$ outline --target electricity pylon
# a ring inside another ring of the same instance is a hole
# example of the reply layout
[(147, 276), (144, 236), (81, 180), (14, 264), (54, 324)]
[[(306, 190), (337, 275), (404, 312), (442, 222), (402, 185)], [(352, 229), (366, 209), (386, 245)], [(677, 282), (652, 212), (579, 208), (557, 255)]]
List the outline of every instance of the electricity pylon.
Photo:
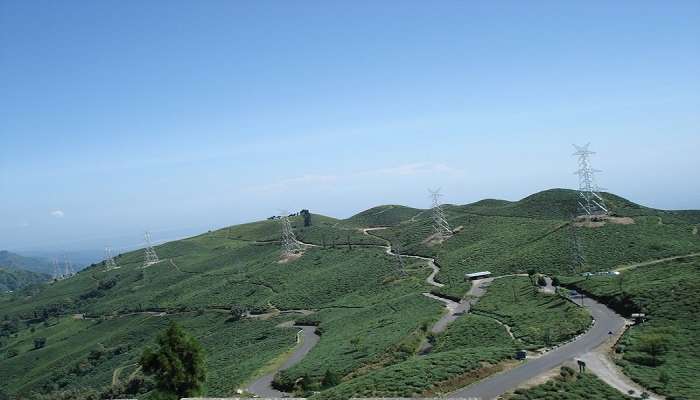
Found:
[(52, 262), (53, 266), (53, 278), (54, 280), (58, 280), (62, 278), (62, 274), (60, 273), (60, 269), (58, 263), (58, 262), (55, 257)]
[(609, 211), (603, 199), (598, 192), (602, 189), (597, 186), (594, 175), (600, 171), (592, 168), (588, 157), (596, 153), (589, 150), (590, 143), (583, 146), (574, 145), (576, 152), (572, 155), (578, 157), (578, 163), (579, 169), (573, 173), (579, 176), (579, 199), (578, 204), (583, 211), (588, 215), (607, 215)]
[(391, 244), (391, 248), (392, 248), (394, 253), (397, 260), (397, 264), (398, 270), (400, 275), (405, 277), (407, 274), (405, 270), (405, 267), (401, 253), (401, 246), (398, 240)]
[(146, 232), (144, 236), (145, 237), (146, 245), (145, 252), (144, 267), (146, 267), (159, 262), (159, 259), (152, 245), (151, 240), (150, 232)]
[(300, 253), (302, 250), (302, 248), (298, 241), (297, 241), (290, 222), (287, 212), (283, 212), (280, 218), (281, 226), (281, 240), (282, 252), (284, 256), (289, 256)]
[(441, 239), (447, 239), (452, 236), (453, 233), (450, 227), (440, 201), (441, 194), (440, 193), (440, 187), (436, 190), (428, 190), (432, 199), (432, 204), (431, 209), (433, 224), (433, 228), (436, 238)]
[(63, 261), (64, 267), (64, 272), (63, 277), (66, 278), (71, 277), (75, 273), (73, 269), (71, 261), (67, 259), (67, 258), (64, 254), (63, 259), (64, 257), (64, 263)]
[(107, 269), (115, 269), (117, 266), (113, 256), (111, 248), (107, 247), (105, 249), (105, 265)]

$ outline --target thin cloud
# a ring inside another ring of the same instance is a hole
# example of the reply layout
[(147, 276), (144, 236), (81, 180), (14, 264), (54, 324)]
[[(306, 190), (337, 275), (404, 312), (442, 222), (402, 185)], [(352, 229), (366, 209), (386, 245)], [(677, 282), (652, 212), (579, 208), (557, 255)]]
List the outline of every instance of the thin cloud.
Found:
[(318, 175), (308, 174), (298, 177), (290, 178), (269, 184), (257, 186), (249, 188), (250, 191), (267, 192), (285, 191), (299, 186), (318, 185), (324, 185), (337, 182), (339, 176), (331, 175)]
[(382, 178), (404, 176), (414, 176), (438, 174), (447, 175), (458, 175), (464, 171), (449, 166), (443, 163), (425, 162), (417, 162), (395, 166), (362, 171), (341, 175), (324, 175), (306, 174), (298, 177), (288, 178), (273, 183), (250, 187), (249, 186), (248, 191), (266, 193), (288, 191), (298, 187), (323, 186), (360, 179), (364, 179), (369, 177), (376, 178)]
[(50, 212), (51, 216), (55, 217), (56, 218), (62, 218), (66, 215), (65, 214), (62, 210), (55, 210)]

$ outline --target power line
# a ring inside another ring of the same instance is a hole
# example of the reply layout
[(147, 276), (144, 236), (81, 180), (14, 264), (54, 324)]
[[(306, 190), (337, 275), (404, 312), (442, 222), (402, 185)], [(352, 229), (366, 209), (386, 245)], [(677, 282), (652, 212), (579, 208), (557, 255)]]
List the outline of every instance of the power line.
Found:
[(609, 211), (603, 199), (599, 193), (602, 189), (598, 187), (595, 181), (595, 174), (602, 171), (593, 169), (588, 158), (596, 152), (589, 150), (590, 143), (583, 146), (574, 145), (576, 152), (572, 155), (578, 157), (578, 163), (579, 169), (573, 173), (579, 176), (579, 197), (578, 206), (588, 215), (607, 215)]
[(446, 216), (439, 198), (443, 196), (440, 193), (440, 187), (436, 190), (428, 190), (432, 199), (431, 213), (432, 215), (434, 233), (436, 238), (444, 240), (454, 235), (447, 221)]
[(287, 212), (283, 212), (280, 218), (281, 226), (281, 240), (282, 254), (286, 257), (294, 255), (299, 253), (303, 250), (296, 238), (291, 225), (288, 214)]
[(159, 259), (152, 245), (151, 241), (151, 237), (149, 232), (145, 232), (144, 236), (147, 245), (145, 249), (144, 248), (145, 254), (144, 264), (143, 266), (144, 268), (159, 262)]
[(113, 269), (117, 268), (116, 262), (112, 254), (112, 250), (110, 247), (106, 247), (105, 250), (105, 265), (107, 270)]

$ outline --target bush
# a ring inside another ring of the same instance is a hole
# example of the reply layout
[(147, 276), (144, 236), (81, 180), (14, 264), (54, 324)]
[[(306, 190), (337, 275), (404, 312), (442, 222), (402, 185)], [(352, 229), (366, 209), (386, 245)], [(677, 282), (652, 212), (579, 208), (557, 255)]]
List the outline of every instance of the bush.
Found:
[(43, 337), (39, 337), (34, 339), (34, 349), (40, 349), (44, 347), (45, 347), (47, 341), (46, 338)]

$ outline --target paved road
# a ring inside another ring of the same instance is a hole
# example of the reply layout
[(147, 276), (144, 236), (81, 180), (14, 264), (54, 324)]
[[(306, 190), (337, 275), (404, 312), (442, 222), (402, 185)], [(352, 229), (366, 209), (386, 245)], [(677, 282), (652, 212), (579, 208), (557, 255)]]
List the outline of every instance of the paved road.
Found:
[(315, 332), (316, 327), (310, 326), (295, 326), (301, 329), (299, 333), (300, 337), (301, 343), (294, 351), (290, 357), (286, 360), (282, 366), (267, 374), (259, 378), (250, 385), (246, 390), (260, 397), (273, 398), (287, 397), (288, 394), (274, 389), (271, 385), (276, 373), (280, 371), (288, 368), (300, 362), (312, 348), (316, 345), (320, 338)]
[(588, 298), (584, 298), (584, 305), (591, 313), (595, 321), (594, 325), (584, 334), (574, 341), (553, 350), (538, 358), (529, 360), (517, 367), (506, 372), (492, 376), (451, 394), (447, 398), (454, 398), (488, 400), (496, 398), (505, 393), (515, 389), (525, 382), (566, 362), (574, 359), (594, 349), (607, 341), (610, 337), (609, 332), (617, 333), (623, 330), (625, 325), (625, 319), (615, 313), (607, 307)]

